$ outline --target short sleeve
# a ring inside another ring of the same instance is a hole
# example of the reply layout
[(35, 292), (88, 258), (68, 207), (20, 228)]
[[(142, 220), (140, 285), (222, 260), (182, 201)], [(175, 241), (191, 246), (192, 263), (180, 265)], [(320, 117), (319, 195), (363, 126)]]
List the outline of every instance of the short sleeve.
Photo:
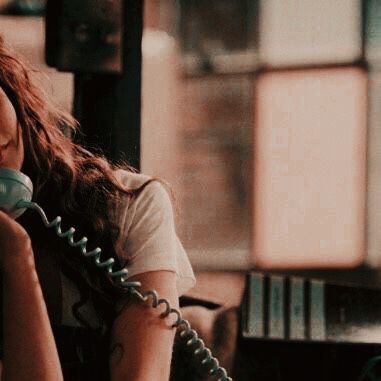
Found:
[(174, 220), (173, 209), (170, 197), (167, 191), (159, 181), (152, 181), (136, 196), (132, 197), (126, 205), (119, 205), (117, 212), (119, 216), (120, 235), (116, 247), (120, 257), (128, 256), (130, 263), (128, 267), (128, 277), (145, 272), (163, 270), (177, 272), (177, 285), (179, 296), (195, 285), (195, 277), (187, 255), (176, 233)]

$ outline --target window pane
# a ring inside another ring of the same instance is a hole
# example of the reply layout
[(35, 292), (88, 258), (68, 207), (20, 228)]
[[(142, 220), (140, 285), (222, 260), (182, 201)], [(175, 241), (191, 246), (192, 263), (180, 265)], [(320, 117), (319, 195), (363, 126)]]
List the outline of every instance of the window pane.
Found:
[(366, 155), (366, 116), (367, 82), (366, 73), (356, 67), (336, 69), (303, 70), (267, 73), (259, 78), (255, 108), (257, 112), (255, 128), (254, 149), (255, 162), (253, 252), (257, 265), (283, 267), (305, 267), (354, 266), (363, 260), (365, 252)]
[(364, 11), (364, 40), (365, 59), (372, 64), (380, 65), (381, 57), (381, 2), (378, 0), (364, 0)]
[(367, 259), (370, 264), (376, 266), (381, 266), (381, 259), (380, 255), (381, 251), (381, 164), (381, 72), (371, 72), (369, 76), (369, 101), (368, 112), (369, 116), (368, 127), (368, 170), (367, 177), (368, 181), (367, 188), (368, 193), (367, 198)]
[(311, 0), (262, 0), (260, 12), (260, 33), (259, 48), (260, 58), (263, 63), (274, 66), (281, 65), (315, 64), (339, 62), (337, 63), (348, 62), (360, 58), (361, 52), (361, 8), (359, 0), (321, 0), (317, 1)]
[(258, 0), (211, 0), (207, 1), (199, 0), (192, 1), (184, 0), (179, 3), (179, 37), (181, 45), (183, 67), (187, 74), (199, 74), (204, 72), (215, 73), (225, 73), (251, 71), (257, 67), (257, 56), (256, 51), (257, 47), (258, 7)]
[(253, 90), (252, 81), (249, 77), (226, 78), (222, 81), (217, 77), (192, 78), (179, 76), (180, 53), (174, 40), (164, 32), (146, 30), (143, 40), (142, 135), (142, 171), (149, 174), (159, 176), (171, 184), (175, 194), (178, 216), (178, 232), (194, 265), (198, 268), (234, 268), (247, 266), (249, 258), (250, 216), (248, 193), (249, 187), (250, 159), (249, 150), (250, 146), (251, 116)]

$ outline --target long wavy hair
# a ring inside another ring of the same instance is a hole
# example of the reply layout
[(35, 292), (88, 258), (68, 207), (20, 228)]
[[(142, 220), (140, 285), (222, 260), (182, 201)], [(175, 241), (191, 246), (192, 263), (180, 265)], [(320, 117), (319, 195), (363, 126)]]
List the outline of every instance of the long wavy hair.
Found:
[[(102, 155), (95, 155), (74, 142), (63, 131), (63, 127), (74, 134), (78, 129), (78, 125), (72, 116), (53, 104), (43, 92), (33, 84), (30, 75), (32, 70), (6, 45), (0, 35), (0, 85), (14, 106), (22, 133), (24, 145), (24, 160), (22, 171), (31, 178), (34, 186), (33, 200), (37, 202), (50, 217), (61, 216), (67, 227), (76, 226), (79, 238), (85, 234), (93, 247), (100, 246), (107, 256), (114, 256), (119, 267), (126, 266), (115, 255), (115, 243), (120, 230), (109, 220), (108, 208), (122, 197), (134, 197), (147, 183), (137, 190), (127, 189), (121, 185), (113, 174), (117, 166), (111, 165)], [(72, 250), (65, 243), (57, 246), (57, 237), (48, 239), (45, 228), (39, 225), (34, 214), (27, 211), (20, 220), (31, 236), (32, 242), (40, 242), (59, 252), (63, 272), (75, 282), (81, 293), (81, 300), (73, 306), (74, 316), (83, 324), (87, 324), (78, 310), (88, 299), (92, 300), (97, 313), (104, 323), (110, 325), (113, 318), (115, 298), (123, 294), (122, 288), (113, 285), (108, 276), (79, 254), (78, 249)]]

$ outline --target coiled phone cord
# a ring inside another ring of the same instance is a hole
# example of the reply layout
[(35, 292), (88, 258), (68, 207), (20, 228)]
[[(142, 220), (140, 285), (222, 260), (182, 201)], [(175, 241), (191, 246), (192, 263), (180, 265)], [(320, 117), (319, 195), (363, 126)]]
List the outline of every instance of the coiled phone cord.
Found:
[(168, 300), (160, 298), (155, 290), (149, 290), (141, 294), (137, 289), (141, 286), (140, 282), (131, 282), (127, 281), (128, 275), (128, 270), (124, 269), (113, 271), (114, 258), (109, 258), (101, 263), (100, 256), (102, 250), (98, 247), (91, 251), (87, 251), (87, 237), (82, 237), (79, 241), (74, 241), (75, 228), (71, 227), (66, 231), (62, 233), (61, 226), (62, 220), (60, 216), (49, 222), (43, 209), (37, 203), (21, 200), (15, 205), (19, 208), (27, 208), (37, 211), (47, 228), (55, 228), (56, 234), (61, 238), (67, 238), (69, 245), (73, 247), (78, 247), (83, 255), (88, 258), (92, 258), (97, 267), (104, 268), (107, 274), (117, 283), (128, 290), (128, 292), (142, 302), (147, 303), (151, 300), (151, 306), (156, 309), (161, 305), (165, 305), (165, 311), (159, 316), (164, 318), (170, 315), (176, 315), (176, 320), (171, 326), (179, 330), (180, 337), (186, 340), (186, 345), (193, 350), (193, 354), (198, 358), (202, 367), (211, 375), (218, 377), (218, 381), (234, 381), (228, 375), (225, 369), (219, 365), (218, 360), (212, 354), (210, 350), (205, 345), (202, 339), (199, 338), (197, 332), (191, 328), (190, 322), (182, 318), (181, 313), (178, 309), (172, 308)]

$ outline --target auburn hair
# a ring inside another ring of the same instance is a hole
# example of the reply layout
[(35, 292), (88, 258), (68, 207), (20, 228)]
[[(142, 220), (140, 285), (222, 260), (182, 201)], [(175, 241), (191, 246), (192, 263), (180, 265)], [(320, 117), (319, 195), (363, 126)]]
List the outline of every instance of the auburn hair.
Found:
[[(31, 178), (34, 186), (33, 200), (41, 206), (49, 217), (54, 217), (59, 214), (67, 228), (74, 225), (77, 229), (79, 238), (83, 235), (87, 236), (92, 247), (100, 246), (107, 257), (113, 256), (119, 267), (125, 266), (127, 261), (122, 262), (116, 257), (114, 245), (120, 229), (111, 222), (108, 213), (110, 205), (119, 201), (120, 197), (135, 197), (151, 180), (137, 190), (127, 189), (120, 183), (114, 175), (115, 170), (122, 167), (133, 172), (131, 167), (124, 165), (112, 165), (101, 154), (93, 154), (69, 138), (79, 130), (78, 124), (72, 116), (55, 105), (44, 92), (34, 84), (31, 78), (32, 69), (18, 58), (16, 54), (6, 45), (0, 35), (0, 84), (15, 109), (24, 144), (24, 159), (22, 171)], [(45, 228), (38, 225), (34, 212), (27, 211), (20, 219), (20, 223), (25, 227), (31, 236), (32, 242), (49, 245), (59, 252), (63, 272), (76, 283), (81, 293), (81, 300), (73, 306), (74, 316), (84, 324), (88, 324), (79, 313), (79, 307), (91, 298), (98, 314), (107, 325), (112, 323), (115, 298), (125, 293), (123, 288), (114, 285), (104, 271), (99, 269), (79, 254), (78, 249), (69, 248), (64, 242), (59, 248), (56, 237), (47, 240)]]

